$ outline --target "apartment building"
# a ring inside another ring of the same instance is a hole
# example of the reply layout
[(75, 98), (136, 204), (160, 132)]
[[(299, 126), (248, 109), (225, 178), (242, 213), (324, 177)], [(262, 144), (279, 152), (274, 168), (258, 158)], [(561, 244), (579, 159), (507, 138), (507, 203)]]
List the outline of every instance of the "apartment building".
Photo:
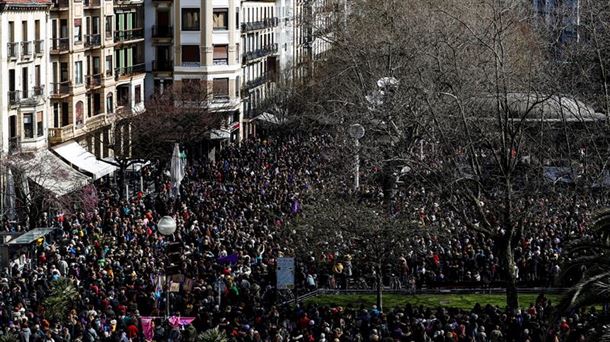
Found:
[[(198, 94), (205, 94), (206, 98), (205, 104), (210, 111), (219, 117), (219, 128), (228, 134), (222, 136), (236, 140), (239, 136), (240, 85), (241, 59), (239, 52), (240, 30), (240, 0), (146, 0), (146, 36), (151, 38), (146, 50), (146, 64), (151, 72), (147, 82), (148, 95), (166, 90), (170, 85), (177, 92), (195, 87), (199, 89)], [(201, 105), (201, 101), (196, 101), (197, 105)]]
[[(50, 59), (49, 72), (50, 86), (49, 93), (51, 112), (49, 135), (49, 143), (56, 152), (73, 165), (82, 165), (82, 155), (90, 156), (84, 153), (76, 154), (80, 147), (99, 158), (113, 157), (110, 141), (114, 138), (113, 125), (127, 113), (140, 112), (144, 110), (144, 80), (145, 76), (144, 53), (144, 13), (142, 0), (54, 0), (50, 13)], [(121, 134), (122, 137), (128, 138), (128, 134)]]
[(279, 47), (277, 41), (279, 21), (275, 0), (270, 1), (242, 1), (241, 8), (242, 17), (241, 26), (242, 79), (241, 90), (242, 105), (241, 110), (241, 134), (240, 138), (245, 139), (256, 134), (256, 119), (267, 106), (267, 102), (271, 99), (278, 76), (280, 64), (279, 59)]
[(0, 71), (2, 75), (0, 83), (0, 116), (2, 121), (1, 140), (1, 154), (35, 151), (47, 147), (47, 120), (49, 116), (49, 107), (46, 100), (47, 70), (47, 25), (48, 21), (47, 16), (51, 3), (44, 0), (30, 2), (15, 0), (0, 3), (0, 59)]

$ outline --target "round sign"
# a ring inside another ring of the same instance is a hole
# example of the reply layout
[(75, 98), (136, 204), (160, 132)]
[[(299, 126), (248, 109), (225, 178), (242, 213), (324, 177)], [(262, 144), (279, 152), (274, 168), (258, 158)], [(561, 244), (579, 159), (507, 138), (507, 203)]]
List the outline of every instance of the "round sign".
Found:
[(351, 137), (357, 139), (361, 139), (364, 135), (365, 134), (365, 130), (363, 126), (359, 124), (354, 124), (349, 127), (349, 133)]
[(176, 228), (176, 221), (170, 216), (164, 216), (158, 221), (157, 226), (159, 233), (166, 236), (171, 235), (175, 232)]

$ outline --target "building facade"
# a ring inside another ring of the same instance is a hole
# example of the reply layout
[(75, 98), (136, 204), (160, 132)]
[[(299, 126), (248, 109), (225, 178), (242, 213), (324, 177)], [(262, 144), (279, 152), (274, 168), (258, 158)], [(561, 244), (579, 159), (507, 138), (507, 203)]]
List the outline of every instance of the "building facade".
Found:
[(50, 16), (50, 57), (49, 74), (50, 84), (49, 95), (52, 114), (50, 119), (49, 140), (50, 145), (58, 145), (75, 140), (98, 158), (111, 157), (113, 153), (110, 142), (114, 138), (112, 127), (116, 120), (120, 120), (122, 114), (131, 112), (144, 110), (144, 79), (145, 75), (144, 56), (143, 0), (84, 0), (71, 2), (67, 0), (54, 0)]
[(3, 76), (0, 81), (0, 113), (2, 122), (1, 139), (1, 154), (14, 153), (33, 151), (47, 147), (47, 133), (49, 113), (49, 106), (47, 99), (48, 83), (47, 79), (48, 65), (48, 15), (51, 1), (16, 1), (0, 2), (0, 60), (0, 72)]
[(274, 91), (280, 69), (279, 54), (279, 46), (277, 41), (279, 21), (276, 5), (275, 1), (242, 1), (241, 14), (242, 12), (241, 35), (242, 73), (241, 96), (242, 100), (241, 113), (240, 138), (245, 139), (256, 134), (256, 119), (266, 107)]

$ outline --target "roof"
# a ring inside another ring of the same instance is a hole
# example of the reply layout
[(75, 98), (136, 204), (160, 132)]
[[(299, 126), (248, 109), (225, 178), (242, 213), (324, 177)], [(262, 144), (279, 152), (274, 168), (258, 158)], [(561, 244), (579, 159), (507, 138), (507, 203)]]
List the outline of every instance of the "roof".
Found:
[(0, 0), (0, 11), (6, 9), (6, 7), (10, 8), (13, 7), (17, 7), (21, 8), (26, 7), (46, 7), (52, 5), (52, 0)]
[[(527, 93), (508, 93), (506, 96), (507, 104), (511, 117), (516, 119), (522, 118), (526, 121), (592, 121), (605, 120), (606, 116), (601, 113), (596, 113), (594, 109), (582, 102), (576, 99), (564, 96)], [(490, 94), (479, 98), (475, 100), (483, 109), (487, 109), (485, 113), (494, 113), (496, 105), (496, 95)], [(501, 96), (499, 100), (503, 101), (505, 97)]]
[(29, 244), (35, 241), (40, 238), (45, 236), (52, 232), (56, 228), (36, 228), (26, 232), (12, 240), (8, 241), (7, 245), (22, 245)]

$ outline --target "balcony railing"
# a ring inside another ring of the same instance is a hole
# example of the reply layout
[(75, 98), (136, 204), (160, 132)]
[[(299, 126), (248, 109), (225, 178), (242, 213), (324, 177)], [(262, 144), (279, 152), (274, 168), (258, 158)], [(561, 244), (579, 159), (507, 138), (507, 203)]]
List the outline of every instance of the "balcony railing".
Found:
[(83, 4), (85, 8), (93, 8), (100, 7), (100, 0), (83, 0)]
[(32, 95), (35, 96), (44, 96), (44, 85), (39, 85), (41, 86), (34, 86), (32, 89)]
[(75, 138), (75, 130), (73, 124), (71, 124), (58, 128), (49, 128), (48, 136), (51, 143), (59, 143)]
[(93, 75), (86, 75), (86, 88), (92, 88), (96, 87), (101, 86), (102, 82), (102, 78), (103, 74), (101, 73)]
[(58, 10), (67, 10), (69, 7), (69, 0), (54, 0), (52, 1), (53, 5), (51, 9)]
[(9, 140), (9, 154), (15, 154), (21, 152), (21, 144), (20, 137), (16, 136), (14, 137), (10, 137)]
[(173, 71), (173, 61), (169, 60), (154, 60), (152, 63), (152, 70), (156, 72), (171, 71)]
[(69, 95), (71, 91), (72, 85), (70, 81), (63, 81), (65, 82), (52, 83), (51, 96), (64, 96)]
[(267, 73), (263, 73), (263, 74), (256, 78), (252, 80), (246, 82), (242, 89), (245, 91), (259, 86), (264, 84), (268, 81), (270, 80), (270, 75), (272, 74)]
[(92, 47), (97, 47), (101, 46), (101, 34), (97, 33), (99, 34), (90, 34), (85, 36), (85, 47), (89, 48)]
[(22, 59), (31, 58), (33, 53), (32, 42), (30, 41), (25, 41), (21, 42), (21, 57)]
[(213, 61), (213, 65), (228, 65), (228, 58), (214, 58)]
[(21, 91), (17, 90), (13, 90), (15, 91), (8, 91), (8, 97), (9, 105), (12, 106), (16, 106), (20, 103), (21, 99)]
[(172, 38), (173, 36), (173, 27), (171, 26), (161, 26), (153, 25), (152, 28), (152, 37), (155, 38)]
[(145, 71), (145, 63), (140, 63), (142, 64), (138, 64), (130, 66), (117, 68), (115, 70), (115, 75), (117, 79), (121, 77), (135, 75), (133, 74), (144, 73)]
[(144, 37), (144, 30), (141, 28), (138, 28), (130, 30), (115, 31), (114, 36), (114, 41), (117, 42), (123, 42), (132, 40), (143, 39)]
[(278, 45), (279, 44), (276, 43), (269, 45), (257, 50), (248, 52), (244, 54), (244, 63), (247, 63), (253, 60), (277, 53), (278, 51)]
[(53, 38), (51, 39), (52, 43), (52, 52), (60, 52), (58, 53), (64, 52), (68, 52), (69, 50), (69, 39), (70, 38), (67, 37), (63, 38)]
[(7, 43), (7, 45), (8, 50), (7, 53), (9, 59), (17, 59), (19, 54), (19, 43), (15, 42), (11, 42)]
[(34, 43), (34, 50), (36, 55), (42, 55), (44, 52), (44, 40), (35, 40)]
[(250, 22), (242, 23), (241, 26), (241, 30), (242, 32), (246, 32), (264, 29), (268, 28), (272, 28), (278, 26), (279, 22), (279, 18), (275, 17), (271, 17), (273, 18), (266, 18), (265, 20)]

